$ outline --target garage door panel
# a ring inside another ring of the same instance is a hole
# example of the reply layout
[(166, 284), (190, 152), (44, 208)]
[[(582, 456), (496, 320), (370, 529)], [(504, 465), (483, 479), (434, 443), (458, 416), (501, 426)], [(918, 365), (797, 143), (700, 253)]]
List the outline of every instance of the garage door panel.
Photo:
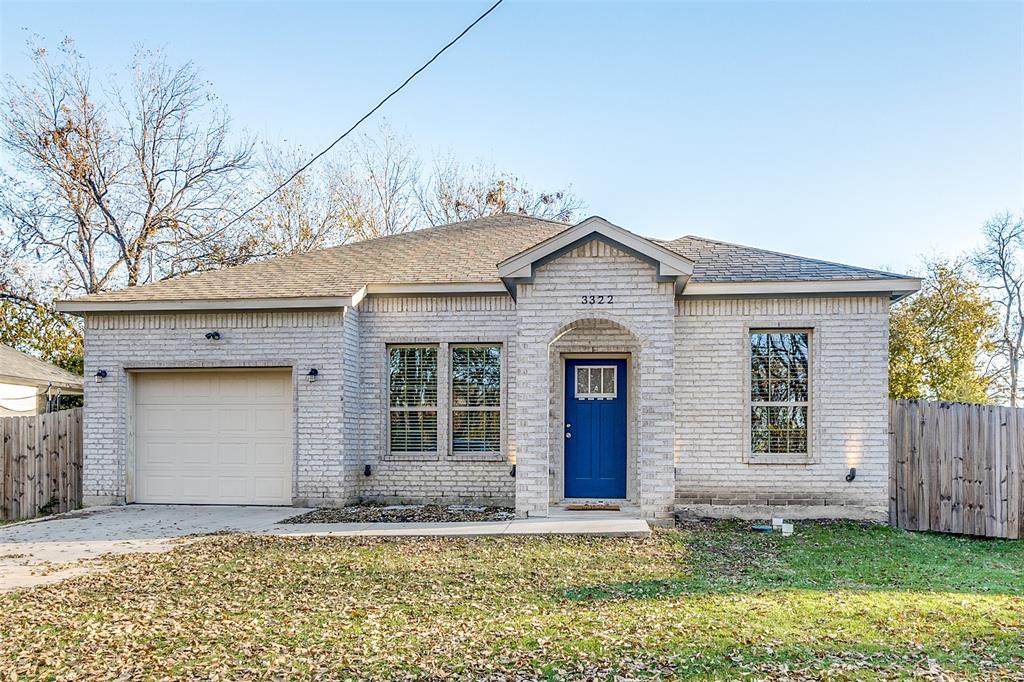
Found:
[[(247, 433), (252, 430), (255, 422), (253, 418), (253, 412), (256, 408), (244, 407), (238, 408), (221, 408), (216, 411), (220, 429), (222, 433), (232, 432)], [(280, 408), (275, 409), (281, 416), (282, 420), (286, 417)]]
[(181, 387), (182, 381), (180, 376), (171, 374), (150, 375), (145, 382), (138, 382), (136, 386), (136, 398), (137, 404), (148, 404), (177, 403), (181, 401)]
[(290, 443), (280, 442), (282, 443), (257, 443), (254, 448), (254, 457), (253, 464), (256, 466), (268, 466), (279, 467), (288, 465), (291, 458), (291, 450)]
[(176, 448), (178, 454), (174, 458), (175, 464), (186, 465), (204, 465), (210, 461), (211, 451), (211, 444), (207, 441), (181, 441)]
[(258, 408), (255, 410), (254, 423), (256, 432), (268, 432), (279, 433), (287, 429), (286, 420), (291, 416), (278, 407), (271, 408)]
[(216, 397), (214, 388), (216, 384), (214, 377), (203, 373), (188, 373), (179, 375), (181, 378), (181, 388), (179, 396), (182, 400), (189, 401), (201, 401), (208, 402)]
[(209, 409), (197, 407), (179, 409), (177, 413), (177, 421), (175, 427), (182, 432), (195, 433), (211, 434), (216, 431), (217, 425), (215, 416)]
[(247, 502), (251, 503), (252, 497), (250, 486), (250, 477), (241, 474), (234, 476), (222, 475), (217, 478), (217, 495), (226, 502), (240, 503), (243, 504)]
[(250, 377), (243, 375), (231, 376), (233, 375), (222, 375), (219, 382), (218, 389), (218, 395), (221, 400), (227, 400), (239, 398), (249, 398), (254, 392), (254, 380)]
[(282, 480), (275, 477), (264, 477), (256, 476), (252, 478), (253, 488), (253, 496), (257, 503), (270, 504), (274, 504), (270, 500), (280, 499), (283, 496), (290, 494), (290, 491), (284, 489)]
[(150, 406), (141, 408), (139, 412), (139, 422), (143, 430), (150, 432), (174, 432), (178, 430), (179, 424), (178, 410), (170, 407), (156, 407)]
[(173, 466), (177, 459), (176, 454), (178, 450), (178, 445), (174, 442), (162, 442), (155, 440), (150, 440), (148, 444), (148, 463), (156, 467), (162, 466), (167, 467)]
[(148, 500), (156, 502), (171, 502), (175, 500), (175, 497), (180, 487), (180, 481), (178, 476), (173, 474), (168, 474), (162, 475), (154, 473), (143, 480), (139, 491), (140, 495), (144, 495)]
[(263, 504), (289, 504), (291, 500), (293, 441), (292, 380), (290, 371), (223, 371), (138, 374), (136, 378), (136, 501), (141, 502), (168, 503)]
[(279, 402), (290, 402), (291, 396), (291, 382), (290, 377), (272, 376), (256, 376), (256, 396), (262, 398), (277, 398)]
[(254, 447), (251, 442), (225, 443), (220, 443), (217, 461), (222, 466), (246, 466), (250, 464)]

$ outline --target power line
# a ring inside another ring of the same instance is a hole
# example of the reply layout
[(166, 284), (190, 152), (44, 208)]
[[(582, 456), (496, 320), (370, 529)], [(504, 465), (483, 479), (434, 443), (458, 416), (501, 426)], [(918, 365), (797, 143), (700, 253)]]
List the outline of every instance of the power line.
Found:
[(497, 0), (490, 7), (464, 29), (454, 38), (440, 49), (427, 61), (409, 76), (396, 88), (392, 91), (329, 145), (314, 156), (291, 175), (253, 205), (227, 223), (221, 230), (225, 230), (263, 204), (328, 152), (351, 133), (361, 124), (368, 119), (415, 78), (499, 6), (505, 0)]

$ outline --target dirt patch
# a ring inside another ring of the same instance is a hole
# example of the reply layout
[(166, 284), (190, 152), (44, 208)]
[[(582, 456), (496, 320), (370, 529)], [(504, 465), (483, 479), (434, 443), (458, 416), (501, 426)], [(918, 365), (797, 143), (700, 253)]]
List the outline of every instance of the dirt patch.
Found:
[(514, 519), (514, 511), (507, 507), (456, 505), (445, 506), (437, 505), (389, 506), (364, 504), (337, 508), (320, 508), (310, 512), (278, 522), (284, 524), (333, 523), (383, 523), (468, 522), (506, 521)]

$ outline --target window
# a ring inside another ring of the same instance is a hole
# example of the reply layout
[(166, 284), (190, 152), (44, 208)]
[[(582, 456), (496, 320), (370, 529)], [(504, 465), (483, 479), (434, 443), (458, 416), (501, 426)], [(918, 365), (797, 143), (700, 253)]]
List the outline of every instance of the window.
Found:
[(581, 400), (606, 400), (615, 399), (617, 395), (617, 366), (575, 366), (575, 398)]
[(479, 453), (499, 453), (501, 449), (501, 348), (497, 345), (452, 347), (451, 382), (452, 416), (452, 454)]
[(755, 454), (808, 454), (809, 369), (808, 358), (808, 332), (773, 331), (750, 331), (751, 359), (751, 451)]
[(390, 451), (396, 453), (437, 453), (437, 346), (397, 346), (389, 348), (389, 417)]

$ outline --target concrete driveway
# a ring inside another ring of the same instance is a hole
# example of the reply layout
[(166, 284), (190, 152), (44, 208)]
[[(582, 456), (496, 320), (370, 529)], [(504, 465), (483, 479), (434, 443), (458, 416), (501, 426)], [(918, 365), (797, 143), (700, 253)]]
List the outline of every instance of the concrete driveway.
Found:
[(131, 505), (118, 507), (97, 507), (51, 518), (0, 526), (0, 590), (25, 587), (57, 581), (89, 570), (82, 566), (64, 568), (60, 565), (110, 554), (168, 551), (177, 538), (221, 532), (244, 532), (259, 533), (274, 532), (276, 522), (309, 509), (275, 507), (170, 506)]
[(278, 524), (283, 519), (310, 511), (304, 508), (288, 507), (151, 505), (92, 508), (50, 518), (0, 526), (0, 591), (54, 582), (95, 569), (95, 566), (72, 563), (109, 554), (168, 551), (181, 542), (180, 538), (222, 532), (269, 534), (287, 536), (318, 535), (358, 536), (473, 536), (570, 534), (612, 537), (642, 537), (651, 533), (647, 523), (630, 515), (616, 512), (570, 512), (553, 510), (550, 517), (486, 522), (432, 523), (384, 523)]

